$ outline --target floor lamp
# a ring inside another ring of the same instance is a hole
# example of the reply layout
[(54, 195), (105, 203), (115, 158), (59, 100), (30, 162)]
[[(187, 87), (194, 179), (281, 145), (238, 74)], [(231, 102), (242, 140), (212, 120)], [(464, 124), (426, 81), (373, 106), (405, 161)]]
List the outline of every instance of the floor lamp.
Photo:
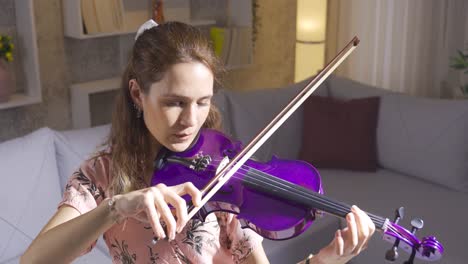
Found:
[(297, 7), (296, 30), (296, 43), (295, 66), (295, 83), (315, 74), (324, 67), (325, 59), (325, 41), (326, 29), (327, 7), (327, 0), (297, 0)]

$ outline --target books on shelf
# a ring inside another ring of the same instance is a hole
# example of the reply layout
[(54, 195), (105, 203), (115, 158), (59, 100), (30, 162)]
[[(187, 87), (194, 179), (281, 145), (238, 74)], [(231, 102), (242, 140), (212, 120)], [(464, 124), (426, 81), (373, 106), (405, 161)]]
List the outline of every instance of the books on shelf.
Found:
[(81, 0), (81, 8), (84, 27), (87, 34), (94, 34), (99, 33), (100, 30), (98, 25), (96, 11), (94, 4), (94, 0)]
[(210, 30), (210, 35), (215, 53), (227, 67), (237, 67), (252, 64), (253, 60), (253, 53), (252, 32), (250, 27), (212, 27)]
[(123, 0), (81, 0), (81, 7), (84, 29), (86, 34), (90, 34), (105, 33), (123, 31), (124, 27), (124, 13)]

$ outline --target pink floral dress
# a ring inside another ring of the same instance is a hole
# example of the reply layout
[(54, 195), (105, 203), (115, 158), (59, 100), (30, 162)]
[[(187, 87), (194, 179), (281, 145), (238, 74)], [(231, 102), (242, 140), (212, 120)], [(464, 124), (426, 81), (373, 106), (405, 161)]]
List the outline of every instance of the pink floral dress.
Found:
[[(154, 245), (152, 243), (153, 233), (150, 225), (131, 218), (127, 220), (125, 224), (116, 224), (104, 233), (103, 237), (108, 247), (113, 263), (122, 263), (126, 264), (139, 263), (242, 263), (257, 245), (261, 244), (262, 238), (250, 229), (242, 229), (238, 220), (232, 214), (219, 212), (208, 216), (205, 222), (194, 220), (189, 221), (183, 231), (179, 233), (173, 241), (161, 240)], [(85, 161), (75, 173), (69, 179), (61, 202), (58, 206), (67, 205), (73, 207), (83, 214), (97, 207), (106, 197), (106, 191), (112, 176), (110, 172), (110, 156), (102, 156)], [(95, 242), (88, 250), (82, 254), (86, 254), (95, 246)]]

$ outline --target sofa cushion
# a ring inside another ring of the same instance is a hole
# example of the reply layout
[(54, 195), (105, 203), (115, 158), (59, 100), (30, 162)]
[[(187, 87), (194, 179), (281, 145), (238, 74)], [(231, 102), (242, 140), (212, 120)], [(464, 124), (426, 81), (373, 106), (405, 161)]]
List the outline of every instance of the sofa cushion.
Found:
[[(411, 230), (410, 221), (417, 217), (424, 220), (424, 227), (416, 233), (419, 238), (433, 234), (446, 249), (442, 259), (433, 263), (448, 263), (459, 264), (466, 263), (468, 255), (463, 239), (468, 236), (468, 230), (464, 227), (468, 214), (465, 203), (468, 199), (468, 194), (460, 192), (410, 176), (388, 170), (381, 169), (374, 173), (360, 172), (354, 172), (343, 170), (320, 170), (325, 195), (338, 201), (357, 206), (370, 213), (393, 220), (395, 210), (402, 205), (405, 209), (405, 217), (399, 224)], [(392, 245), (383, 241), (381, 234), (376, 232), (368, 248), (355, 259), (352, 263), (384, 263), (385, 253)], [(408, 254), (401, 252), (401, 255), (397, 262), (401, 263), (408, 258)]]
[(382, 97), (377, 137), (379, 163), (383, 167), (421, 178), (433, 182), (461, 191), (468, 192), (468, 100), (450, 100), (419, 98), (403, 95), (389, 95)]
[(329, 215), (325, 215), (317, 219), (301, 234), (291, 239), (278, 241), (279, 240), (272, 240), (264, 239), (262, 244), (266, 254), (271, 264), (298, 263), (311, 253), (317, 252), (322, 248), (331, 242), (333, 235), (340, 227), (340, 221), (336, 217)]
[(85, 159), (92, 155), (104, 141), (108, 135), (110, 129), (110, 125), (104, 125), (100, 126), (78, 130), (60, 131), (55, 131), (55, 145), (58, 165), (58, 169), (60, 177), (60, 183), (62, 187), (62, 192), (69, 178)]
[(369, 85), (346, 78), (334, 75), (332, 75), (327, 79), (327, 83), (330, 97), (341, 99), (351, 99), (369, 97), (382, 96), (386, 95), (397, 94), (396, 92), (373, 86)]
[[(60, 131), (54, 131), (55, 135), (55, 145), (61, 190), (62, 195), (69, 178), (79, 167), (84, 160), (97, 151), (100, 145), (104, 142), (110, 131), (110, 125), (104, 125), (100, 126), (78, 130)], [(87, 260), (96, 260), (89, 263), (102, 263), (98, 261), (102, 255), (109, 257), (107, 246), (101, 236), (98, 240), (96, 246), (100, 252), (96, 253), (92, 253), (97, 250), (91, 251), (91, 255), (87, 254), (81, 257), (79, 263), (87, 263)], [(54, 205), (57, 206), (58, 202)]]
[(0, 200), (5, 201), (0, 204), (0, 262), (6, 261), (19, 255), (24, 251), (56, 211), (56, 206), (60, 199), (60, 191), (53, 139), (53, 132), (47, 128), (43, 128), (25, 136), (7, 141), (0, 144), (0, 175), (2, 175), (2, 190), (0, 194)]
[(304, 104), (304, 121), (302, 137), (302, 145), (300, 155), (300, 159), (308, 161), (318, 168), (330, 168), (371, 171), (375, 171), (377, 167), (376, 142), (376, 132), (379, 103), (379, 97), (372, 97), (349, 100), (345, 101), (327, 97), (311, 96)]
[[(228, 105), (230, 116), (224, 116), (224, 120), (229, 120), (231, 129), (232, 136), (246, 144), (266, 126), (287, 104), (310, 80), (306, 80), (299, 83), (293, 84), (283, 88), (271, 89), (264, 89), (245, 92), (226, 91), (226, 103)], [(273, 154), (283, 158), (295, 159), (298, 155), (301, 142), (301, 136), (298, 132), (302, 131), (302, 107), (300, 107), (257, 152), (255, 155), (259, 160), (268, 160)], [(314, 94), (327, 96), (328, 94), (326, 83), (318, 87)]]

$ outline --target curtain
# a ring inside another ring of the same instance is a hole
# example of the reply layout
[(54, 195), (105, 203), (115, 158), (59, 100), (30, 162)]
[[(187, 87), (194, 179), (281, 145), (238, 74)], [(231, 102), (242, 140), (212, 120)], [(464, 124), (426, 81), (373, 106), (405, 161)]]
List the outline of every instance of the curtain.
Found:
[(337, 70), (336, 74), (361, 82), (387, 89), (424, 97), (450, 97), (454, 86), (458, 79), (458, 72), (451, 70), (449, 58), (455, 56), (457, 49), (463, 50), (468, 42), (468, 1), (463, 0), (329, 0), (329, 8), (327, 36), (327, 61), (334, 57), (345, 44), (355, 36), (359, 37), (361, 42), (355, 51)]

